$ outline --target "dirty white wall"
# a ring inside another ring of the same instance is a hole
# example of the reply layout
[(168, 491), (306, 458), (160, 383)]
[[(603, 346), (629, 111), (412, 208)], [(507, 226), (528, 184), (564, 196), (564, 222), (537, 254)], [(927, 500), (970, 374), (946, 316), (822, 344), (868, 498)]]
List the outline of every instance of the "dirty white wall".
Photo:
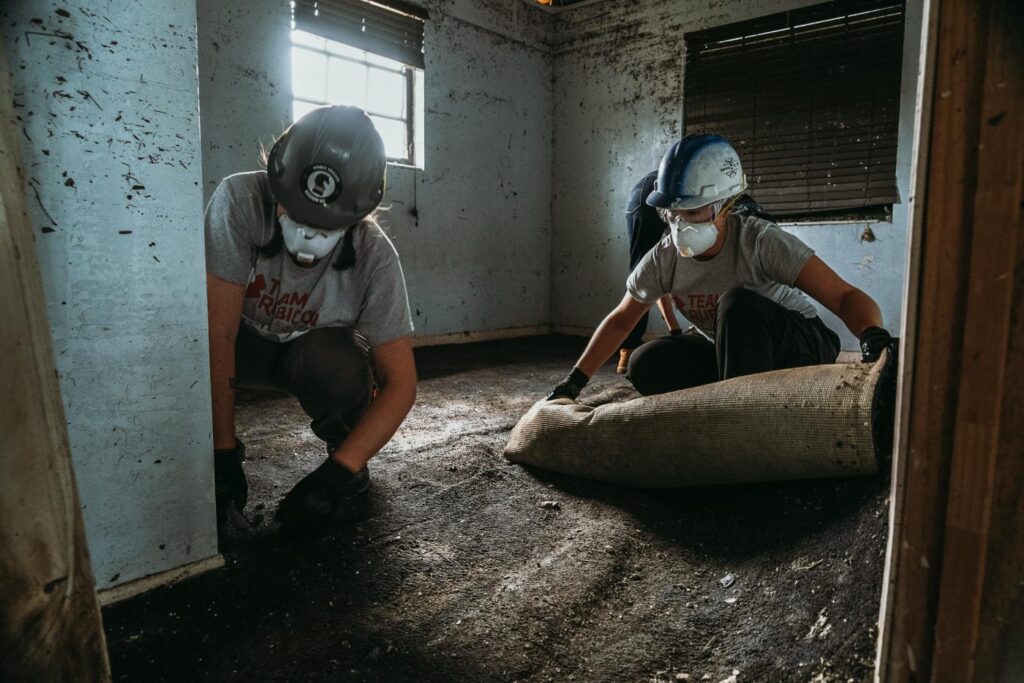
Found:
[(24, 133), (23, 154), (34, 228), (73, 458), (97, 585), (102, 588), (216, 555), (212, 478), (205, 307), (202, 262), (200, 163), (196, 69), (195, 11), (192, 4), (142, 0), (127, 4), (111, 0), (80, 3), (28, 0), (3, 4), (2, 39), (13, 76), (16, 106)]
[[(588, 333), (622, 295), (627, 266), (623, 203), (634, 180), (656, 166), (661, 154), (681, 132), (683, 77), (682, 37), (685, 32), (815, 3), (808, 0), (722, 0), (698, 4), (682, 2), (593, 3), (552, 15), (524, 2), (423, 0), (432, 17), (426, 26), (425, 170), (390, 165), (385, 223), (402, 256), (418, 335), (435, 340), (498, 331), (543, 329), (548, 323), (566, 332)], [(205, 196), (229, 172), (257, 167), (256, 152), (287, 124), (290, 110), (287, 1), (259, 0), (240, 8), (226, 0), (200, 3), (199, 26)], [(899, 328), (906, 241), (906, 203), (894, 207), (893, 223), (870, 222), (876, 242), (860, 241), (866, 224), (785, 226), (809, 243), (840, 274), (876, 297), (891, 328)], [(897, 174), (901, 196), (908, 197), (913, 92), (920, 25), (920, 1), (909, 5), (904, 58), (904, 107)], [(855, 340), (828, 312), (822, 315), (844, 334), (844, 348), (854, 348)]]
[[(561, 330), (589, 332), (622, 297), (628, 269), (628, 249), (623, 208), (631, 186), (642, 176), (655, 168), (663, 152), (681, 135), (683, 92), (683, 33), (814, 4), (807, 0), (711, 0), (705, 2), (642, 0), (630, 3), (601, 2), (562, 12), (555, 19), (554, 73), (555, 93), (554, 138), (554, 192), (552, 214), (552, 322)], [(899, 329), (906, 250), (906, 203), (894, 207), (893, 223), (870, 223), (876, 242), (860, 242), (866, 224), (784, 226), (803, 239), (842, 276), (877, 298), (889, 328)], [(920, 1), (909, 0), (904, 44), (903, 91), (897, 173), (899, 192), (905, 201), (909, 194), (914, 95), (921, 21)], [(825, 320), (844, 335), (844, 349), (856, 349), (856, 340), (831, 314), (824, 312)], [(665, 328), (659, 316), (655, 315), (655, 333)]]
[[(2, 9), (4, 48), (8, 51), (25, 138), (24, 155), (57, 362), (95, 572), (101, 589), (215, 555), (202, 247), (202, 207), (217, 181), (229, 172), (257, 168), (257, 151), (289, 122), (290, 96), (287, 0), (256, 0), (241, 7), (226, 0), (185, 3), (97, 1), (86, 7), (31, 0)], [(590, 330), (620, 296), (627, 268), (622, 206), (629, 187), (680, 133), (683, 32), (805, 4), (791, 0), (726, 1), (697, 5), (675, 2), (595, 3), (554, 16), (524, 2), (423, 0), (432, 17), (426, 27), (425, 169), (390, 166), (386, 225), (402, 256), (418, 335), (436, 340), (501, 331)], [(897, 207), (893, 225), (871, 225), (879, 241), (861, 244), (862, 225), (793, 227), (844, 275), (877, 296), (890, 322), (898, 316), (905, 248), (904, 207)], [(911, 7), (904, 61), (908, 75), (915, 67), (919, 11)], [(905, 197), (909, 170), (909, 144), (902, 144), (898, 178)], [(910, 120), (906, 113), (900, 144), (909, 142)]]
[(199, 64), (200, 123), (202, 132), (203, 207), (221, 179), (233, 173), (259, 168), (261, 145), (269, 150), (275, 138), (290, 122), (291, 113), (290, 32), (289, 0), (255, 0), (245, 3), (206, 0), (196, 3)]
[[(549, 323), (550, 265), (551, 112), (553, 108), (550, 51), (545, 43), (550, 17), (525, 3), (502, 0), (423, 1), (430, 14), (425, 33), (425, 169), (389, 165), (383, 222), (401, 256), (418, 337), (460, 338), (467, 332), (526, 331)], [(290, 122), (289, 3), (283, 0), (257, 0), (243, 5), (227, 0), (199, 2), (200, 82), (206, 198), (225, 174), (257, 168), (257, 150)]]

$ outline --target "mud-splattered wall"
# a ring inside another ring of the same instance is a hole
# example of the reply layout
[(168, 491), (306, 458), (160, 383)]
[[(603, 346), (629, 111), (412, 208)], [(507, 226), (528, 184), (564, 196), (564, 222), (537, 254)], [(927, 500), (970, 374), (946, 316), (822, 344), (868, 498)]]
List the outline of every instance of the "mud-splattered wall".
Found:
[(275, 138), (290, 122), (291, 113), (290, 34), (290, 0), (258, 0), (245, 3), (217, 1), (196, 2), (199, 45), (199, 65), (200, 121), (202, 133), (202, 162), (204, 207), (221, 178), (236, 172), (259, 168), (261, 145), (269, 149)]
[(194, 5), (155, 0), (71, 2), (28, 0), (3, 4), (2, 38), (12, 72), (30, 202), (73, 458), (96, 579), (101, 588), (216, 555), (213, 498), (201, 212), (200, 167)]
[[(443, 2), (431, 0), (422, 3), (430, 13), (425, 35), (425, 169), (390, 165), (383, 221), (400, 254), (407, 282), (417, 337), (442, 336), (540, 326), (549, 323), (552, 68), (547, 38), (551, 17), (526, 3), (497, 0)], [(226, 0), (200, 2), (199, 20), (204, 186), (207, 198), (224, 174), (257, 168), (257, 151), (290, 121), (289, 4), (283, 0), (262, 0), (242, 5)]]
[[(555, 95), (554, 138), (554, 191), (552, 213), (552, 322), (565, 331), (589, 331), (622, 298), (628, 267), (624, 206), (630, 188), (641, 176), (656, 168), (662, 153), (681, 135), (683, 90), (683, 33), (813, 4), (806, 0), (709, 0), (704, 2), (640, 0), (629, 3), (602, 2), (559, 13), (555, 19), (554, 73)], [(876, 241), (861, 241), (867, 224), (784, 226), (804, 240), (843, 277), (872, 294), (880, 303), (887, 325), (899, 329), (906, 255), (906, 203), (894, 208), (893, 223), (870, 223)], [(897, 177), (901, 198), (909, 197), (913, 114), (920, 38), (921, 2), (908, 1), (903, 68), (903, 92)], [(856, 349), (856, 341), (831, 314), (823, 313), (828, 323), (844, 333), (844, 348)], [(655, 330), (665, 329), (659, 318)]]
[[(102, 588), (215, 555), (202, 246), (202, 202), (223, 175), (256, 167), (259, 143), (269, 143), (287, 122), (290, 110), (287, 1), (204, 1), (197, 16), (191, 3), (101, 1), (67, 5), (49, 0), (27, 0), (2, 9), (4, 46), (11, 64), (25, 145), (24, 155), (58, 368), (97, 581)], [(628, 188), (681, 132), (682, 32), (806, 4), (792, 0), (594, 3), (553, 16), (527, 3), (500, 0), (424, 0), (432, 16), (426, 28), (425, 169), (390, 166), (386, 225), (401, 253), (419, 336), (559, 328), (590, 330), (620, 297), (627, 268), (622, 206)], [(898, 320), (905, 250), (905, 206), (899, 206), (892, 225), (873, 224), (876, 242), (860, 242), (864, 225), (793, 227), (840, 272), (879, 298), (889, 321)], [(912, 1), (906, 39), (904, 116), (899, 163), (900, 192), (908, 196), (910, 120), (920, 9)], [(201, 93), (203, 142), (200, 149), (197, 86)]]

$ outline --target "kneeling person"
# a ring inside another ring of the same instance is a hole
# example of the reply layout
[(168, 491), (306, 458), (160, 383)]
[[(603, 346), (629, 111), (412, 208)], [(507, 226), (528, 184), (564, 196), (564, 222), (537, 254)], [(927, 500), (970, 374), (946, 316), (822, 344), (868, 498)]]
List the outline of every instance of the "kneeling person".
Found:
[(820, 320), (808, 295), (840, 318), (861, 343), (863, 361), (873, 361), (892, 340), (882, 323), (879, 307), (867, 294), (840, 278), (798, 238), (781, 230), (775, 223), (753, 214), (732, 212), (733, 202), (747, 187), (739, 157), (730, 144), (718, 135), (691, 135), (676, 143), (661, 160), (655, 189), (646, 200), (670, 224), (670, 234), (644, 256), (628, 278), (625, 296), (600, 324), (570, 375), (548, 396), (576, 398), (588, 379), (611, 355), (650, 306), (666, 295), (671, 295), (681, 313), (697, 327), (695, 331), (654, 340), (639, 347), (629, 358), (627, 377), (644, 396), (678, 390), (733, 377), (777, 369), (834, 362), (839, 353), (839, 337)]
[[(389, 441), (413, 405), (417, 385), (411, 345), (412, 324), (402, 269), (395, 248), (371, 216), (383, 198), (386, 157), (382, 139), (362, 109), (341, 106), (320, 108), (308, 113), (283, 133), (269, 152), (266, 171), (239, 173), (223, 179), (209, 202), (205, 218), (214, 447), (218, 521), (245, 524), (240, 514), (247, 500), (247, 485), (242, 463), (245, 448), (235, 435), (234, 387), (239, 386), (280, 388), (294, 394), (311, 420), (312, 431), (326, 443), (327, 459), (286, 495), (277, 512), (284, 536), (295, 541), (318, 534), (343, 504), (370, 487), (366, 463)], [(373, 396), (375, 375), (380, 390)]]

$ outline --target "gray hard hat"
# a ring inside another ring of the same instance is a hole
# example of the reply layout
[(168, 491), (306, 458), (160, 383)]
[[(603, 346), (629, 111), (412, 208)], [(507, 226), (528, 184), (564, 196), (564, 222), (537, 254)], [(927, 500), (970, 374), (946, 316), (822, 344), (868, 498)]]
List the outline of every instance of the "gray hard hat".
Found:
[(359, 108), (347, 106), (327, 106), (312, 110), (289, 127), (274, 144), (268, 157), (267, 170), (272, 192), (291, 219), (299, 223), (326, 230), (342, 229), (355, 224), (373, 211), (380, 203), (384, 193), (386, 162), (384, 143), (369, 117)]

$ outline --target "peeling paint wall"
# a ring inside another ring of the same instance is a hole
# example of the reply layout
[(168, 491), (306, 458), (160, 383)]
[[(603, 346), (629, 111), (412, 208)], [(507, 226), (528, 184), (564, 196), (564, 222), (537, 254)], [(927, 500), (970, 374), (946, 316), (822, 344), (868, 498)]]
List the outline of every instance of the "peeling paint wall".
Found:
[(14, 81), (16, 109), (24, 132), (23, 157), (54, 348), (88, 540), (99, 589), (210, 557), (216, 553), (210, 431), (196, 74), (195, 12), (191, 4), (154, 1), (71, 3), (29, 0), (3, 6), (3, 39)]
[[(550, 51), (547, 45), (550, 17), (525, 3), (500, 0), (441, 2), (423, 2), (430, 14), (425, 33), (425, 169), (389, 165), (383, 223), (399, 251), (405, 273), (417, 336), (446, 335), (545, 325), (549, 322), (550, 264), (551, 115), (553, 104)], [(207, 198), (221, 178), (229, 173), (257, 168), (258, 145), (269, 143), (289, 121), (291, 100), (287, 1), (259, 0), (242, 6), (227, 0), (200, 2), (199, 19), (204, 188)]]
[[(552, 214), (552, 323), (563, 329), (592, 330), (623, 296), (628, 267), (628, 246), (623, 209), (631, 186), (642, 176), (655, 168), (662, 154), (681, 135), (684, 80), (683, 34), (692, 31), (814, 4), (805, 0), (707, 0), (703, 2), (641, 0), (631, 3), (602, 2), (559, 13), (555, 18), (554, 192)], [(893, 223), (870, 223), (876, 242), (860, 241), (867, 224), (783, 226), (806, 241), (838, 273), (873, 296), (880, 303), (887, 326), (899, 330), (907, 245), (907, 208), (905, 203), (894, 207)], [(921, 21), (921, 2), (908, 2), (903, 65), (903, 91), (897, 177), (901, 198), (909, 198), (913, 115)], [(824, 312), (825, 321), (844, 334), (843, 348), (856, 349), (856, 340), (831, 314)], [(658, 334), (666, 328), (657, 314), (652, 331)]]

